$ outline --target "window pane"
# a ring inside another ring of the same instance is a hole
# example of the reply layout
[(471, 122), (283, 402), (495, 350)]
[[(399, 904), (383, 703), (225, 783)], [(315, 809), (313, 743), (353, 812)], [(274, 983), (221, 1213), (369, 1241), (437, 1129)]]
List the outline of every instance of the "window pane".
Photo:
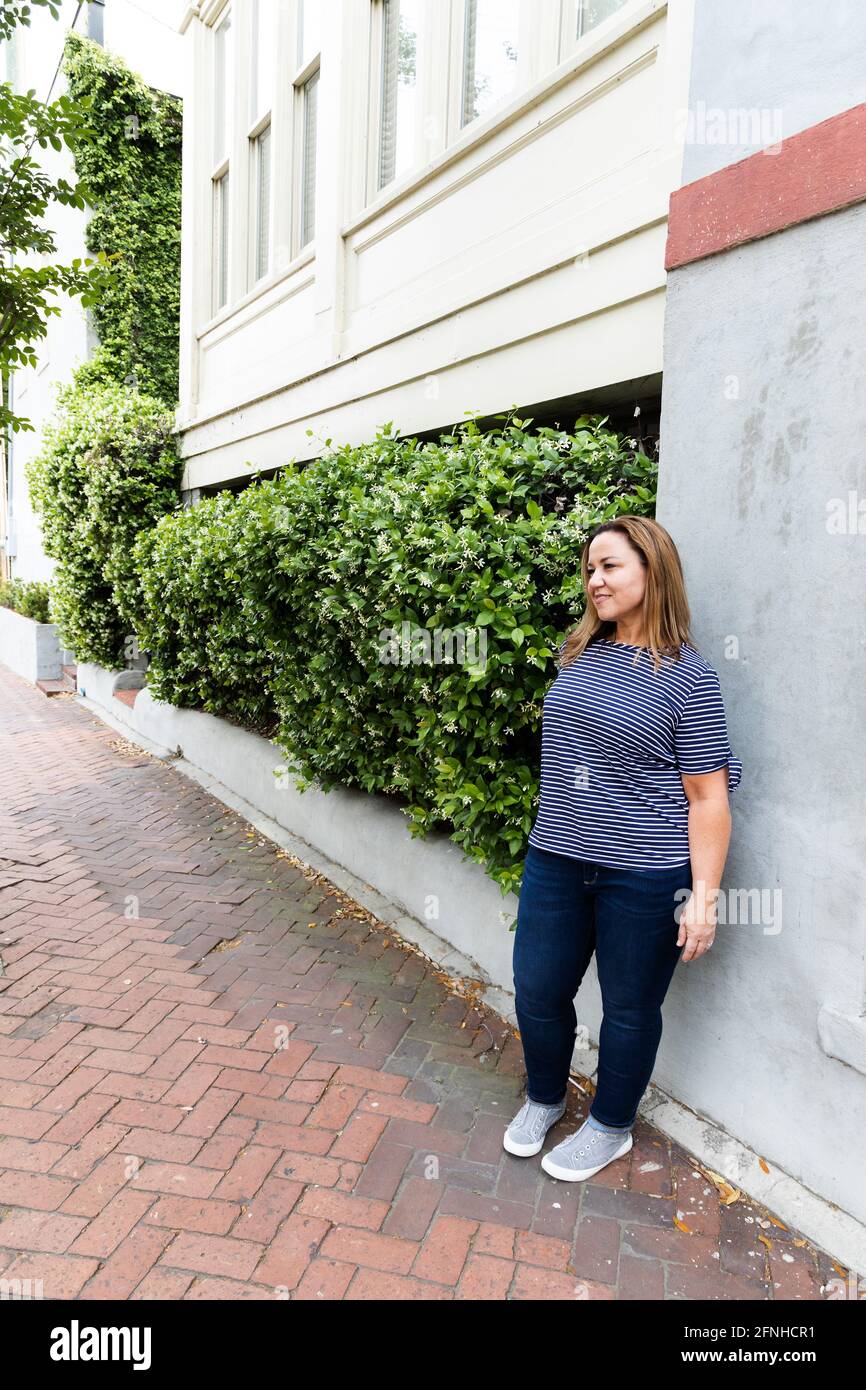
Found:
[(464, 126), (513, 94), (516, 85), (519, 0), (466, 0), (466, 18), (464, 42), (464, 83), (461, 122)]
[(226, 29), (221, 25), (215, 32), (214, 39), (213, 112), (212, 116), (214, 137), (213, 150), (213, 157), (215, 164), (221, 158), (225, 139), (226, 48)]
[(260, 133), (255, 142), (256, 198), (255, 202), (256, 212), (255, 279), (258, 280), (269, 272), (270, 184), (270, 142), (271, 130), (269, 125)]
[(320, 25), (319, 8), (324, 0), (298, 0), (298, 41), (297, 64), (298, 68), (305, 66), (320, 50)]
[(229, 177), (227, 172), (220, 181), (221, 190), (220, 209), (220, 305), (226, 304), (228, 299), (229, 241)]
[(628, 0), (578, 0), (578, 23), (577, 34), (578, 38), (611, 16), (625, 4)]
[(233, 88), (232, 73), (232, 40), (231, 17), (229, 13), (220, 24), (215, 33), (214, 102), (213, 122), (214, 134), (214, 163), (217, 164), (229, 154), (231, 124), (230, 119), (230, 105)]
[(228, 242), (229, 222), (228, 215), (229, 193), (229, 175), (227, 173), (213, 183), (213, 287), (214, 311), (224, 306), (228, 297)]
[(253, 0), (250, 100), (250, 123), (254, 122), (269, 112), (272, 104), (272, 76), (274, 63), (275, 43), (274, 21), (275, 17), (275, 0)]
[(99, 45), (104, 45), (104, 24), (103, 20), (104, 0), (91, 0), (87, 10), (87, 33), (89, 38)]
[(317, 122), (317, 92), (319, 77), (318, 70), (304, 85), (303, 90), (304, 111), (303, 116), (302, 208), (301, 215), (301, 246), (305, 246), (315, 236), (315, 201)]
[(384, 0), (379, 184), (380, 189), (411, 166), (414, 161), (418, 86), (417, 46), (420, 23), (420, 0)]

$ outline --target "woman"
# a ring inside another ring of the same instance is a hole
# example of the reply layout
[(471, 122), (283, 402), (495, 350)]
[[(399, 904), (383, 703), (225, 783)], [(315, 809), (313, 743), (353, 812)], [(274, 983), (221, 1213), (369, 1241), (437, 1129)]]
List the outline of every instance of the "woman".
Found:
[(539, 1153), (548, 1130), (562, 1117), (576, 1032), (575, 996), (594, 950), (603, 1004), (596, 1089), (585, 1124), (543, 1156), (544, 1171), (566, 1181), (584, 1180), (629, 1151), (638, 1106), (652, 1073), (662, 1030), (661, 1006), (678, 961), (698, 960), (711, 948), (716, 926), (715, 901), (727, 854), (731, 823), (727, 793), (739, 784), (743, 765), (731, 752), (718, 676), (691, 643), (689, 609), (678, 552), (668, 532), (655, 520), (626, 515), (595, 528), (580, 558), (587, 611), (560, 646), (559, 671), (543, 702), (540, 804), (525, 858), (513, 956), (516, 1011), (527, 1071), (527, 1100), (504, 1134), (504, 1149), (522, 1157)]

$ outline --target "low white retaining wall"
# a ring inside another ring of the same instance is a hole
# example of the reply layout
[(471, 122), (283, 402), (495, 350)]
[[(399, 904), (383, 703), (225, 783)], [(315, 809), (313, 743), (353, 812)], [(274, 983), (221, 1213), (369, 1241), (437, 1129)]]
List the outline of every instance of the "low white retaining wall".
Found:
[(8, 608), (0, 606), (0, 662), (33, 685), (39, 680), (58, 680), (61, 676), (61, 652), (56, 625), (39, 623)]

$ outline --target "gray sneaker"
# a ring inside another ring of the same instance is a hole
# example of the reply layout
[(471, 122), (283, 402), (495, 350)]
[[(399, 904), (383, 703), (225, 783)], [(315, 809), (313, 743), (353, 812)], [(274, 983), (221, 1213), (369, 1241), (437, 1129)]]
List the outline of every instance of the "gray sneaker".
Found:
[(566, 1102), (564, 1098), (558, 1105), (553, 1106), (527, 1100), (504, 1133), (503, 1146), (509, 1153), (520, 1156), (531, 1156), (541, 1151), (547, 1131), (565, 1114)]
[(589, 1179), (608, 1164), (627, 1154), (634, 1147), (631, 1130), (625, 1132), (601, 1131), (585, 1121), (580, 1128), (553, 1148), (542, 1158), (541, 1167), (550, 1175), (563, 1181), (579, 1181)]

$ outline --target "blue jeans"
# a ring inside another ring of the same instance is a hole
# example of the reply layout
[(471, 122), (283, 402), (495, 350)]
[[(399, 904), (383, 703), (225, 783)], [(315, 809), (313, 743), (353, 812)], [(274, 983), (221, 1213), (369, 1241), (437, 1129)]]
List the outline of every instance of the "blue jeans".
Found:
[(594, 950), (603, 1006), (596, 1091), (588, 1114), (602, 1125), (631, 1128), (652, 1073), (662, 1032), (661, 1007), (682, 950), (676, 944), (679, 928), (673, 912), (688, 896), (675, 890), (692, 888), (691, 864), (643, 872), (608, 867), (542, 850), (530, 844), (525, 858), (513, 953), (516, 1012), (526, 1066), (528, 1098), (552, 1106), (565, 1097), (576, 1032), (575, 997)]

